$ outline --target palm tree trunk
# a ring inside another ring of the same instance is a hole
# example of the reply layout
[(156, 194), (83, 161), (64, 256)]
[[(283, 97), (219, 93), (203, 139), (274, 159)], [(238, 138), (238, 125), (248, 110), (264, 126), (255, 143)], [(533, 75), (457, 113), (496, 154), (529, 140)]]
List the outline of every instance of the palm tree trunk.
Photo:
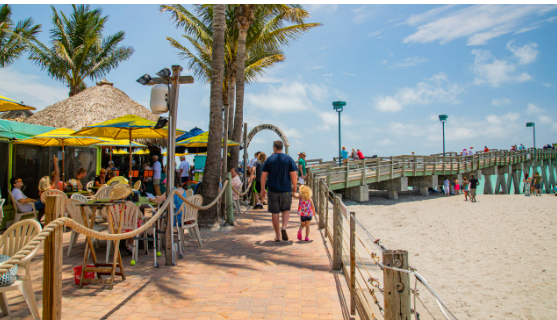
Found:
[[(234, 124), (234, 128), (232, 136), (234, 142), (239, 142), (241, 139), (243, 124), (243, 115), (244, 93), (245, 67), (245, 61), (246, 57), (245, 53), (247, 33), (249, 26), (240, 26), (238, 44), (237, 55), (236, 78), (236, 100)], [(239, 159), (239, 146), (233, 146), (230, 151), (231, 155), (230, 163), (238, 165)]]
[[(229, 140), (233, 140), (234, 118), (234, 101), (236, 90), (236, 73), (234, 70), (230, 75), (228, 89), (228, 97), (229, 105), (228, 120), (229, 136)], [(234, 151), (233, 147), (228, 147), (231, 154), (231, 161), (228, 162), (228, 167), (227, 169), (229, 172), (232, 167), (237, 167), (239, 161), (233, 162), (234, 158), (233, 155)], [(235, 64), (233, 67), (236, 68)]]
[[(222, 124), (222, 108), (223, 88), (224, 66), (224, 51), (225, 17), (226, 6), (223, 4), (215, 4), (213, 7), (213, 44), (211, 70), (212, 68), (211, 79), (210, 112), (209, 133), (207, 151), (207, 158), (204, 173), (201, 194), (204, 200), (204, 205), (213, 201), (219, 193), (219, 186), (221, 167), (221, 142), (223, 129)], [(217, 206), (211, 208), (200, 213), (200, 223), (205, 226), (210, 227), (217, 221)]]

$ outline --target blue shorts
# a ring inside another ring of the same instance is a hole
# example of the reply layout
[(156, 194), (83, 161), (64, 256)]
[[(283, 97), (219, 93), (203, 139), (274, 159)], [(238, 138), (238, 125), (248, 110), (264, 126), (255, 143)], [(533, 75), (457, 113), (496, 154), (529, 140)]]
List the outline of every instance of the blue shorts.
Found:
[(36, 210), (40, 210), (44, 208), (45, 206), (46, 205), (39, 200), (34, 202), (35, 208)]
[(301, 223), (302, 222), (310, 221), (312, 220), (312, 216), (300, 216)]

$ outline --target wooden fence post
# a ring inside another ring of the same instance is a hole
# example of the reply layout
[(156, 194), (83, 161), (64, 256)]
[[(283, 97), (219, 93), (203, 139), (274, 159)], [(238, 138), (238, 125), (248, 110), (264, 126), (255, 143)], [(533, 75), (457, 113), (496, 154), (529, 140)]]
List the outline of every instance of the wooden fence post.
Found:
[[(385, 310), (384, 316), (385, 320), (411, 320), (410, 278), (408, 273), (395, 270), (388, 268), (384, 268), (383, 271)], [(409, 266), (408, 259), (408, 252), (404, 250), (387, 250), (383, 252), (383, 261), (385, 266), (408, 270)]]
[(319, 193), (319, 206), (318, 210), (319, 214), (319, 224), (318, 222), (319, 229), (324, 229), (325, 227), (325, 213), (324, 215), (326, 200), (327, 200), (325, 196), (325, 188), (324, 184), (325, 184), (323, 179), (319, 179), (318, 189)]
[(337, 196), (334, 197), (333, 216), (334, 214), (333, 221), (333, 270), (340, 270), (342, 265), (342, 228), (342, 215), (340, 211), (340, 198)]
[[(43, 319), (48, 320), (61, 319), (62, 295), (62, 260), (63, 238), (63, 233), (62, 226), (54, 228), (56, 229), (45, 239), (44, 246), (43, 281)], [(56, 219), (57, 215), (56, 209), (58, 201), (62, 200), (55, 196), (47, 196), (45, 203), (45, 225)]]
[(355, 258), (356, 242), (355, 235), (356, 229), (355, 216), (355, 212), (350, 212), (350, 217), (349, 215), (350, 221), (350, 299), (350, 311), (351, 315), (356, 315), (356, 289), (355, 285), (356, 263)]

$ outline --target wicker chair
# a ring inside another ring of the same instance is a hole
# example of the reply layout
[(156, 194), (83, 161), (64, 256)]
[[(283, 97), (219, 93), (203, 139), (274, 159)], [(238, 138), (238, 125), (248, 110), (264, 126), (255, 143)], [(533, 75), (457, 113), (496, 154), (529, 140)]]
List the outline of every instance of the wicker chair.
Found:
[[(17, 280), (9, 286), (0, 287), (0, 306), (5, 317), (10, 314), (7, 297), (5, 291), (19, 290), (23, 295), (28, 305), (34, 319), (42, 319), (37, 306), (32, 284), (30, 262), (41, 246), (37, 246), (34, 250), (21, 261), (18, 268), (18, 272), (23, 269), (26, 273), (22, 276), (17, 275)], [(0, 254), (11, 257), (31, 241), (42, 229), (38, 221), (29, 219), (16, 223), (6, 230), (0, 238)]]

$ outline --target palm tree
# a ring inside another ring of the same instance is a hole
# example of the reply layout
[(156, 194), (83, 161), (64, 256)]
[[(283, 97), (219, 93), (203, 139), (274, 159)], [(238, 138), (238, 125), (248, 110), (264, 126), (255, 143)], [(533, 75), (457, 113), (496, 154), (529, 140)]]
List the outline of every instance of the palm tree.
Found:
[(109, 16), (102, 16), (102, 10), (99, 8), (91, 10), (89, 5), (73, 5), (73, 13), (68, 18), (62, 11), (59, 15), (56, 9), (52, 7), (53, 14), (52, 19), (54, 26), (50, 31), (51, 35), (51, 48), (39, 43), (33, 50), (30, 59), (34, 61), (42, 70), (46, 70), (51, 77), (66, 84), (70, 88), (69, 96), (73, 96), (86, 88), (85, 79), (88, 78), (93, 81), (103, 77), (122, 62), (130, 58), (134, 51), (133, 47), (118, 46), (124, 39), (125, 33), (121, 31), (103, 38), (103, 31)]
[[(320, 23), (304, 23), (303, 19), (310, 15), (298, 5), (254, 5), (254, 18), (250, 24), (245, 40), (245, 62), (241, 64), (238, 60), (240, 30), (238, 26), (238, 15), (245, 12), (237, 9), (240, 5), (227, 5), (227, 28), (225, 38), (225, 71), (226, 77), (223, 82), (223, 105), (229, 104), (229, 129), (240, 127), (239, 134), (235, 134), (232, 139), (238, 142), (241, 138), (241, 132), (243, 125), (243, 86), (242, 90), (242, 102), (240, 115), (236, 106), (236, 117), (232, 122), (232, 115), (234, 108), (234, 96), (238, 97), (238, 91), (235, 87), (238, 81), (237, 73), (239, 64), (244, 66), (243, 71), (244, 75), (242, 83), (250, 83), (256, 81), (258, 77), (264, 74), (266, 69), (279, 62), (284, 61), (284, 55), (280, 47), (289, 43), (311, 28), (321, 25)], [(203, 81), (209, 81), (211, 75), (212, 25), (212, 5), (196, 6), (195, 15), (180, 5), (161, 5), (161, 10), (170, 12), (177, 28), (184, 28), (184, 37), (195, 50), (195, 54), (175, 39), (167, 37), (170, 45), (179, 50), (178, 55), (189, 62), (187, 67), (194, 72), (194, 76)], [(235, 147), (231, 152), (230, 166), (239, 161), (239, 147)], [(285, 22), (294, 24), (285, 26)]]
[[(201, 193), (206, 203), (211, 202), (219, 194), (219, 188), (221, 161), (222, 126), (221, 111), (222, 95), (223, 89), (222, 85), (224, 76), (224, 49), (226, 22), (225, 16), (227, 7), (223, 4), (215, 4), (213, 12), (213, 46), (211, 64), (211, 82), (210, 111), (209, 132), (207, 150), (207, 159)], [(202, 222), (212, 225), (217, 219), (217, 207), (213, 205), (202, 217)]]
[(18, 22), (14, 28), (14, 23), (11, 18), (11, 7), (5, 4), (0, 7), (0, 67), (5, 67), (11, 64), (23, 54), (36, 40), (35, 36), (40, 30), (41, 25), (33, 25), (33, 20), (30, 18)]

